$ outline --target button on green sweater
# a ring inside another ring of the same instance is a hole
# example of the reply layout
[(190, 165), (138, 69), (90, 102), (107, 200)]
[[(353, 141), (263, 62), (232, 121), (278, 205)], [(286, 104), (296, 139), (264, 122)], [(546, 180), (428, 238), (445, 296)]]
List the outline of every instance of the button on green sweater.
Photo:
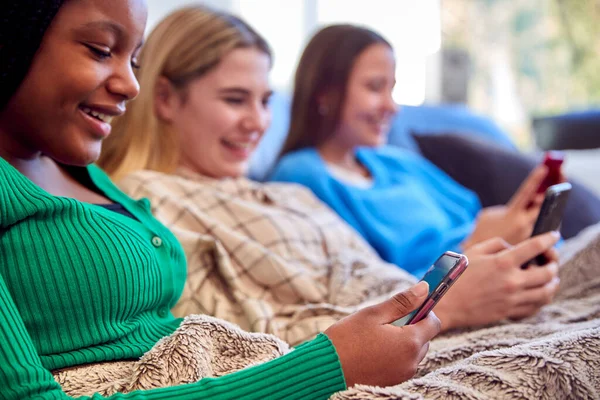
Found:
[[(182, 323), (169, 312), (181, 295), (186, 277), (185, 254), (174, 236), (151, 215), (147, 200), (134, 201), (121, 192), (99, 168), (90, 165), (87, 169), (94, 185), (108, 198), (123, 205), (138, 221), (92, 204), (47, 194), (0, 157), (0, 399), (69, 399), (49, 372), (54, 369), (97, 362), (139, 358), (163, 337), (171, 334)], [(219, 378), (206, 378), (197, 383), (112, 396), (121, 399), (198, 399), (202, 398), (295, 399), (321, 399), (345, 388), (342, 370), (334, 347), (326, 336), (320, 334), (315, 340), (305, 343), (289, 354), (270, 362)]]

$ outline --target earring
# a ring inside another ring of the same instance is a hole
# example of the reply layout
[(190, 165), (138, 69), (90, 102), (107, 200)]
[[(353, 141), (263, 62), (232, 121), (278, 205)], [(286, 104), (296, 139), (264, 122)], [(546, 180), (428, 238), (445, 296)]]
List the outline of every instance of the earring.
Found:
[(320, 115), (325, 116), (329, 113), (329, 108), (326, 106), (322, 104), (320, 104), (318, 108), (318, 111)]

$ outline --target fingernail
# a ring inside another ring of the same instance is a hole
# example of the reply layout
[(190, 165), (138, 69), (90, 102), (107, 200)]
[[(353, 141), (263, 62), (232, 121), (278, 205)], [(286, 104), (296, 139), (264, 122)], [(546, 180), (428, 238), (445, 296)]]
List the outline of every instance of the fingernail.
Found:
[(552, 236), (557, 239), (561, 238), (559, 237), (561, 236), (559, 231), (552, 231)]
[(411, 291), (415, 296), (420, 297), (421, 297), (427, 294), (429, 289), (428, 283), (424, 281), (420, 281), (419, 283), (412, 287)]

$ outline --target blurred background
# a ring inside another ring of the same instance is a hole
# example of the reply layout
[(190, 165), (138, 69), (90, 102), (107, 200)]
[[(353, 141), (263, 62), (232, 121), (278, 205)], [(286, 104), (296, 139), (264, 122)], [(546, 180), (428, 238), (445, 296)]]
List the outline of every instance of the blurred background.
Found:
[[(600, 148), (600, 40), (600, 0), (284, 0), (148, 0), (149, 8), (148, 32), (161, 19), (175, 9), (188, 4), (200, 3), (239, 15), (266, 37), (273, 49), (275, 57), (271, 78), (276, 92), (289, 95), (292, 88), (293, 74), (300, 54), (309, 37), (321, 26), (333, 23), (348, 22), (367, 26), (383, 34), (395, 48), (397, 63), (397, 83), (394, 96), (398, 104), (412, 106), (428, 105), (461, 106), (494, 122), (518, 148), (527, 152), (552, 149), (580, 149), (576, 157), (570, 157), (579, 171), (588, 167), (586, 180), (596, 182), (596, 172), (600, 167), (600, 150), (584, 151)], [(590, 160), (597, 161), (592, 171), (588, 166)]]

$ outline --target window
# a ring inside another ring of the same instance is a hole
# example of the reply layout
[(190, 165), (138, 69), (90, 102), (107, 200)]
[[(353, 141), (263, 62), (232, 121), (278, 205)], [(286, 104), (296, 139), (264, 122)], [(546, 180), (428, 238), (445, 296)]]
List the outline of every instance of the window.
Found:
[[(336, 23), (352, 23), (366, 26), (382, 34), (394, 46), (397, 62), (397, 83), (393, 98), (401, 104), (419, 105), (427, 98), (435, 101), (436, 91), (439, 86), (439, 65), (438, 56), (441, 42), (440, 19), (440, 0), (245, 0), (205, 0), (201, 3), (239, 15), (267, 39), (273, 50), (275, 63), (271, 75), (272, 84), (276, 90), (291, 91), (293, 84), (293, 75), (303, 48), (310, 37), (321, 26)], [(194, 2), (189, 0), (174, 0), (167, 2), (160, 0), (149, 0), (149, 30), (164, 16), (175, 9)]]
[(319, 26), (335, 23), (353, 23), (366, 26), (383, 35), (394, 47), (396, 58), (396, 76), (397, 82), (394, 94), (395, 101), (402, 104), (417, 105), (421, 104), (425, 101), (428, 79), (428, 57), (439, 52), (441, 45), (440, 18), (440, 5), (438, 0), (370, 0), (366, 1), (346, 0), (319, 0), (317, 14)]

